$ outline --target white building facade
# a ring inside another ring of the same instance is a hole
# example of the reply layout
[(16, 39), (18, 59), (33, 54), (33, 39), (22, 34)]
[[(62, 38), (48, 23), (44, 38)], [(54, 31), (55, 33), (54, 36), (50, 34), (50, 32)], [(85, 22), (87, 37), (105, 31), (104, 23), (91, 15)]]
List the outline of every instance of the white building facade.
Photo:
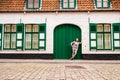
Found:
[[(46, 12), (42, 11), (31, 11), (33, 12), (26, 11), (14, 12), (1, 11), (0, 16), (1, 37), (0, 41), (1, 41), (0, 47), (1, 47), (0, 53), (3, 55), (6, 54), (8, 55), (13, 54), (33, 54), (42, 55), (47, 54), (45, 55), (50, 55), (52, 59), (69, 59), (72, 53), (71, 49), (70, 42), (74, 40), (75, 40), (75, 38), (79, 37), (79, 41), (82, 41), (82, 44), (80, 46), (80, 52), (77, 53), (80, 54), (76, 56), (79, 56), (75, 59), (84, 59), (84, 57), (89, 59), (90, 58), (91, 59), (89, 55), (95, 55), (93, 56), (100, 55), (120, 55), (120, 11), (118, 10), (108, 10), (110, 11), (102, 10), (98, 11), (94, 10), (76, 11), (61, 11), (57, 10), (55, 11), (50, 11)], [(66, 27), (64, 26), (68, 26), (69, 29), (70, 24), (72, 26), (71, 30), (62, 28), (60, 28), (62, 32), (59, 30), (55, 32), (56, 28), (61, 26)], [(66, 38), (62, 38), (62, 35), (71, 35), (70, 40), (71, 41), (66, 42), (64, 41), (68, 40)], [(75, 36), (74, 35), (72, 39), (72, 34), (77, 34), (73, 28), (74, 27), (75, 27), (79, 28), (78, 32), (79, 34)], [(70, 33), (64, 32), (64, 30), (69, 31), (67, 32), (71, 31)], [(65, 47), (66, 45), (70, 47)], [(69, 57), (64, 57), (67, 56)]]

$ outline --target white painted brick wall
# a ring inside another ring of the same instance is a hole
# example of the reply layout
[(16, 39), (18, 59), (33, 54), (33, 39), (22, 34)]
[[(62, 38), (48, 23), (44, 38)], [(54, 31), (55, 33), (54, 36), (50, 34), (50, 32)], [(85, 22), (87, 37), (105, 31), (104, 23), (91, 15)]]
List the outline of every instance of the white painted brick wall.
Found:
[[(82, 43), (83, 41), (82, 48), (82, 53), (84, 54), (88, 53), (86, 54), (99, 54), (103, 53), (105, 54), (107, 53), (112, 54), (119, 53), (120, 51), (89, 51), (89, 25), (88, 18), (90, 18), (90, 22), (93, 23), (111, 23), (120, 22), (120, 13), (118, 12), (89, 12), (91, 13), (85, 12), (70, 12), (72, 13), (68, 12), (64, 13), (65, 12), (59, 13), (54, 12), (52, 13), (0, 13), (0, 23), (5, 24), (15, 24), (20, 23), (20, 20), (21, 18), (21, 22), (27, 24), (32, 23), (30, 24), (35, 23), (45, 23), (46, 21), (47, 27), (46, 25), (47, 30), (46, 33), (47, 31), (46, 37), (47, 35), (46, 40), (46, 51), (10, 51), (12, 53), (34, 53), (32, 52), (37, 53), (53, 53), (53, 34), (54, 30), (57, 25), (71, 23), (69, 24), (74, 24), (80, 27), (82, 31)], [(1, 51), (0, 52), (5, 53), (9, 53), (9, 51)]]

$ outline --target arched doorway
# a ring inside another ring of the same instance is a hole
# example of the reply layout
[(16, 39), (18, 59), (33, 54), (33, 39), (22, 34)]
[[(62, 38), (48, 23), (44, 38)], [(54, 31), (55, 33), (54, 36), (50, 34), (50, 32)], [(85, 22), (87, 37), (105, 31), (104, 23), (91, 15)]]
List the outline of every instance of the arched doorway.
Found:
[[(71, 24), (64, 24), (57, 26), (54, 30), (54, 59), (69, 59), (72, 55), (72, 48), (70, 44), (71, 42), (75, 40), (75, 38), (79, 38), (79, 41), (81, 41), (81, 30), (78, 26)], [(76, 54), (75, 59), (81, 59), (82, 57), (82, 47), (80, 44), (79, 49), (77, 55)]]

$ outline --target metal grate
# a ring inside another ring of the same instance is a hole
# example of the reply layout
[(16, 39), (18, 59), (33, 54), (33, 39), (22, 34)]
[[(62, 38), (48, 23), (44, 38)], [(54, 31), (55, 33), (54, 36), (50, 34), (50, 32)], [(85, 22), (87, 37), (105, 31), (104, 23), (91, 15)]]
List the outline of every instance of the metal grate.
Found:
[(81, 66), (65, 66), (65, 68), (70, 68), (81, 69), (87, 69), (85, 67)]

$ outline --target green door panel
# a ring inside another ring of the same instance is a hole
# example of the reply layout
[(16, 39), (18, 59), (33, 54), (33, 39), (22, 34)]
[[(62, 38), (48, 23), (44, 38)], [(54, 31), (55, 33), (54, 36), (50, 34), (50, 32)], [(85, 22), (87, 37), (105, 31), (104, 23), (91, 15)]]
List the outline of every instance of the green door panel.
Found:
[[(76, 39), (77, 38), (79, 38), (79, 41), (81, 41), (81, 31), (79, 27), (71, 24), (62, 24), (64, 25), (60, 25), (55, 28), (54, 33), (54, 59), (67, 59), (71, 58), (72, 54), (72, 48), (70, 44), (70, 43)], [(80, 48), (82, 48), (80, 44), (77, 55), (76, 54), (75, 59), (81, 59), (82, 57), (82, 49)]]

